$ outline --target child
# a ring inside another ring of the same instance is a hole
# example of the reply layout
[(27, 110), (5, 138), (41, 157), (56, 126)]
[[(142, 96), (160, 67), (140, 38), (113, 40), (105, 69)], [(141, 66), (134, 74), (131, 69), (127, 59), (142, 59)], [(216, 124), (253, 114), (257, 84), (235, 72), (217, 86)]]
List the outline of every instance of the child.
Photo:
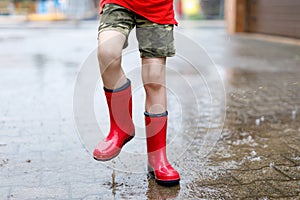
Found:
[(178, 184), (180, 180), (179, 174), (170, 164), (167, 159), (166, 154), (167, 111), (165, 79), (166, 67), (166, 57), (170, 57), (175, 55), (173, 32), (173, 26), (178, 24), (174, 18), (173, 0), (152, 0), (148, 1), (136, 0), (101, 0), (100, 5), (102, 15), (99, 28), (98, 37), (99, 42), (98, 47), (98, 57), (103, 84), (109, 110), (110, 120), (110, 131), (105, 139), (98, 144), (93, 153), (95, 159), (101, 161), (106, 161), (115, 157), (120, 153), (122, 146), (133, 138), (135, 134), (134, 125), (132, 119), (132, 109), (131, 86), (130, 80), (126, 78), (121, 66), (122, 53), (122, 49), (126, 47), (129, 33), (136, 25), (136, 35), (139, 45), (139, 49), (142, 62), (142, 77), (144, 88), (146, 93), (145, 112), (144, 111), (145, 118), (147, 142), (148, 169), (158, 183), (164, 185), (171, 185)]

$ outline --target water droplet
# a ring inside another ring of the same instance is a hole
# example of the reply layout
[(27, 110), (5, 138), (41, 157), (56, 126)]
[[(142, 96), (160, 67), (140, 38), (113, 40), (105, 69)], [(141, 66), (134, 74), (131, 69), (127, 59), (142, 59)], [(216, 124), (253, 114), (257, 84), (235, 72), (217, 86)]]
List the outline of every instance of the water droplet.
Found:
[(247, 134), (249, 133), (243, 132), (239, 134), (244, 137), (249, 135)]
[(249, 160), (253, 161), (260, 161), (262, 159), (259, 157), (254, 157)]
[(292, 113), (292, 119), (295, 120), (296, 119), (297, 111), (298, 110), (293, 110)]
[(257, 154), (254, 150), (250, 152), (250, 155), (253, 157), (257, 155)]
[(259, 126), (260, 124), (260, 119), (256, 119), (255, 122), (256, 126)]

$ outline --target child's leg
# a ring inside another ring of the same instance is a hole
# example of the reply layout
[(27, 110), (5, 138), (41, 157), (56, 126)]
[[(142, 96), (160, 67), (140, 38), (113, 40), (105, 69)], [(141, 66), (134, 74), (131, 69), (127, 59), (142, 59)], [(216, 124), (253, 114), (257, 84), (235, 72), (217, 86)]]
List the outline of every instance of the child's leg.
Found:
[(126, 78), (123, 71), (121, 67), (121, 63), (122, 49), (126, 46), (127, 42), (126, 41), (130, 32), (135, 26), (135, 21), (133, 15), (131, 11), (115, 4), (106, 4), (103, 10), (101, 17), (100, 24), (98, 29), (99, 33), (98, 38), (98, 58), (100, 66), (102, 79), (104, 84), (105, 88), (110, 89), (114, 89), (122, 87), (126, 82)]
[(156, 114), (162, 113), (166, 111), (167, 110), (166, 105), (166, 91), (165, 82), (166, 82), (165, 78), (166, 58), (164, 57), (162, 58), (143, 58), (142, 61), (142, 77), (146, 95), (145, 111), (149, 113)]
[(156, 180), (160, 184), (167, 185), (171, 185), (178, 184), (180, 179), (180, 175), (171, 165), (168, 161), (166, 153), (167, 118), (168, 114), (166, 107), (166, 88), (165, 84), (166, 66), (166, 57), (160, 58), (142, 58), (142, 75), (144, 87), (146, 92), (145, 117), (146, 130), (147, 142), (148, 164), (149, 171), (153, 174)]
[(98, 144), (94, 150), (93, 155), (96, 160), (103, 161), (109, 160), (117, 156), (120, 152), (125, 143), (126, 143), (134, 137), (135, 131), (132, 119), (132, 108), (131, 87), (130, 80), (126, 78), (121, 66), (121, 62), (122, 50), (130, 32), (134, 26), (134, 19), (131, 11), (115, 4), (106, 4), (103, 10), (100, 22), (98, 40), (99, 40), (98, 49), (98, 56), (103, 84), (109, 112), (110, 122), (110, 129), (105, 139), (104, 139)]
[(93, 155), (96, 160), (103, 161), (109, 160), (117, 156), (120, 152), (124, 144), (131, 140), (134, 136), (134, 127), (132, 119), (132, 107), (131, 88), (129, 79), (126, 78), (121, 66), (121, 58), (123, 46), (126, 39), (125, 35), (117, 31), (108, 30), (100, 33), (99, 38), (98, 56), (103, 84), (109, 112), (110, 120), (110, 130), (106, 138), (99, 143), (94, 150)]
[(137, 26), (136, 33), (139, 46), (140, 54), (142, 58), (142, 78), (146, 94), (145, 111), (145, 119), (147, 142), (148, 166), (149, 171), (153, 174), (155, 179), (159, 184), (168, 185), (178, 184), (180, 180), (180, 175), (171, 165), (168, 161), (166, 151), (167, 123), (168, 119), (166, 91), (166, 57), (172, 57), (175, 53), (173, 31), (173, 25), (167, 25), (157, 24), (142, 18), (137, 18)]
[(101, 74), (103, 82), (105, 88), (110, 89), (114, 89), (119, 88), (126, 83), (126, 78), (121, 66), (121, 62), (122, 50), (126, 39), (125, 35), (117, 31), (112, 30), (108, 30), (100, 33), (98, 39), (98, 59), (100, 67)]

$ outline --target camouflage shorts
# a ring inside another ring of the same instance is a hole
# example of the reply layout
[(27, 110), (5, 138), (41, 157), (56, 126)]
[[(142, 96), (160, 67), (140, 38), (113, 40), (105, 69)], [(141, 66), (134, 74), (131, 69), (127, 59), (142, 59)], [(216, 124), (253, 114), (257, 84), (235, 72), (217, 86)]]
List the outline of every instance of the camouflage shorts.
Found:
[(159, 24), (152, 22), (137, 14), (125, 8), (115, 4), (106, 4), (104, 8), (101, 16), (100, 23), (98, 30), (98, 34), (106, 30), (115, 30), (122, 33), (126, 36), (126, 41), (123, 48), (127, 48), (127, 42), (129, 34), (134, 27), (136, 27), (136, 37), (138, 41), (139, 45), (140, 57), (170, 57), (175, 55), (174, 41), (173, 32), (173, 24)]

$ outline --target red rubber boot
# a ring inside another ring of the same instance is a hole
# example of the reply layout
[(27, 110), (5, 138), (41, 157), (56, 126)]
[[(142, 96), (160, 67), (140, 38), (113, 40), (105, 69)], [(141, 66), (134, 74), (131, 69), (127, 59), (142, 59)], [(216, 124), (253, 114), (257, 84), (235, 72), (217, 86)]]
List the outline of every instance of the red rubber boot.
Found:
[(120, 88), (113, 90), (111, 90), (104, 88), (108, 107), (109, 111), (110, 121), (110, 130), (106, 138), (99, 143), (96, 147), (93, 153), (94, 159), (101, 161), (107, 161), (112, 159), (117, 156), (120, 152), (123, 146), (134, 137), (135, 133), (134, 126), (132, 119), (132, 107), (131, 86), (129, 78), (126, 84)]
[(166, 152), (166, 143), (167, 121), (167, 117), (168, 113), (167, 112), (160, 114), (150, 114), (146, 112), (145, 113), (146, 130), (147, 140), (148, 165), (148, 170), (154, 177), (157, 183), (161, 185), (170, 186), (174, 185), (179, 184), (180, 178), (179, 174), (170, 164), (167, 159)]

